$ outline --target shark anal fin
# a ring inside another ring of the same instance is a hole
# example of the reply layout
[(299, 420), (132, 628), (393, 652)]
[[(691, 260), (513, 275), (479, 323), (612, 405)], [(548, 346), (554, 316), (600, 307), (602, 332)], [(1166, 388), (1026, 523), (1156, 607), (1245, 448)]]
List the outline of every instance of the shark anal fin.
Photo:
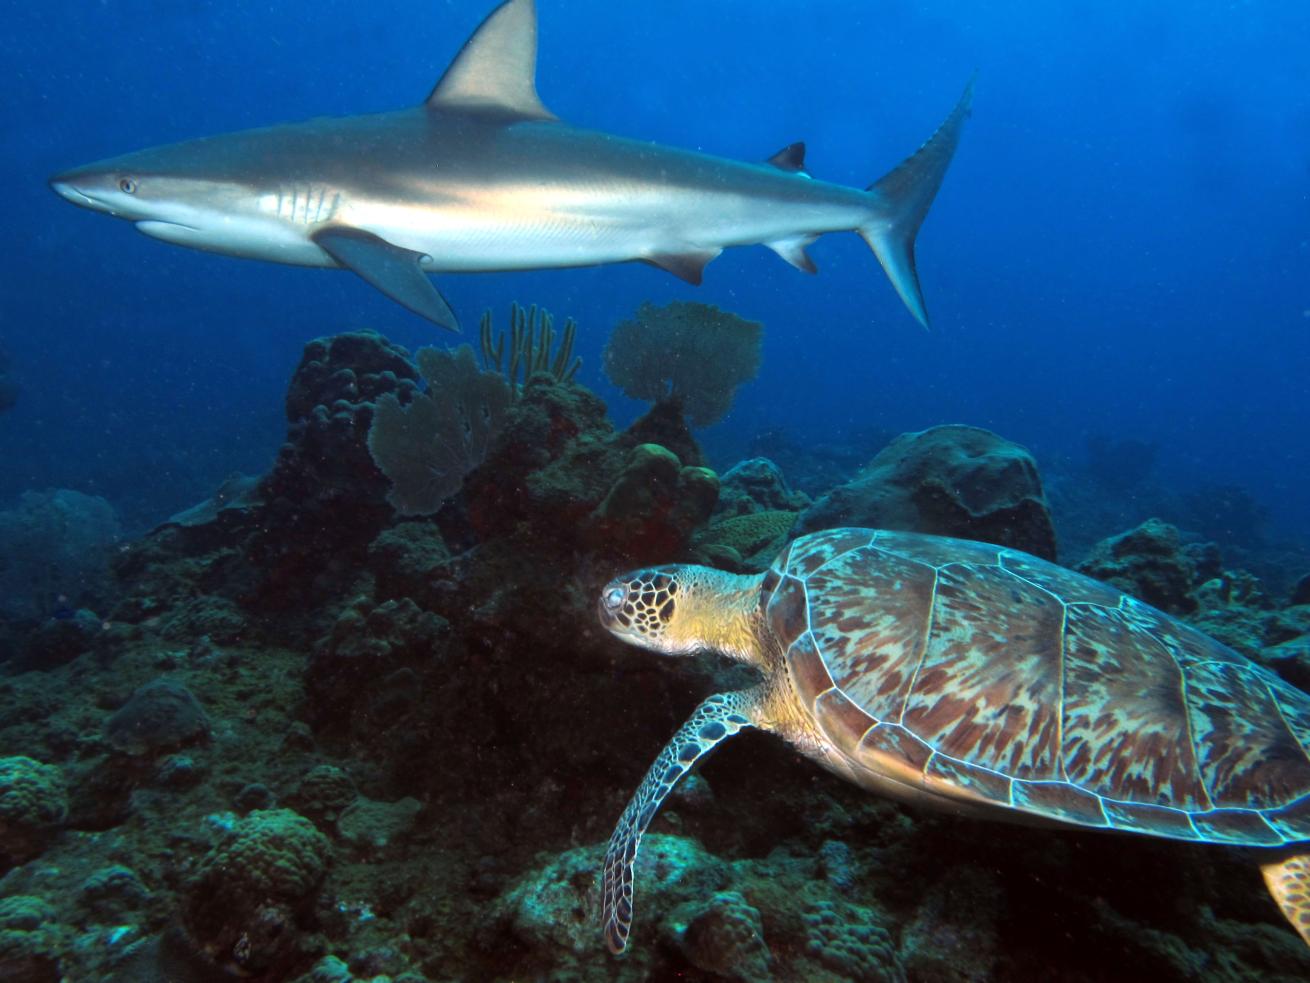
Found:
[(798, 141), (785, 147), (766, 160), (767, 163), (779, 169), (809, 177), (805, 169), (805, 159), (806, 146), (804, 142)]
[(797, 269), (810, 274), (818, 273), (818, 268), (806, 252), (806, 248), (816, 240), (818, 236), (810, 235), (805, 235), (764, 243), (784, 260)]
[[(1285, 853), (1277, 859), (1263, 864), (1261, 870), (1267, 887), (1288, 921), (1306, 943), (1310, 946), (1310, 853)], [(1297, 849), (1305, 849), (1304, 843)]]
[(460, 331), (457, 320), (448, 304), (421, 269), (422, 254), (395, 245), (370, 233), (352, 229), (329, 229), (314, 233), (312, 240), (342, 266), (354, 272), (371, 285), (404, 307), (448, 330)]
[(699, 286), (702, 282), (704, 267), (722, 252), (722, 248), (708, 248), (706, 249), (689, 249), (685, 251), (653, 254), (645, 257), (645, 261), (666, 271), (693, 285)]
[(540, 102), (535, 83), (537, 52), (537, 23), (534, 0), (506, 0), (489, 15), (468, 39), (428, 97), (426, 104), (429, 108), (454, 112), (477, 113), (523, 119), (553, 120), (557, 118)]

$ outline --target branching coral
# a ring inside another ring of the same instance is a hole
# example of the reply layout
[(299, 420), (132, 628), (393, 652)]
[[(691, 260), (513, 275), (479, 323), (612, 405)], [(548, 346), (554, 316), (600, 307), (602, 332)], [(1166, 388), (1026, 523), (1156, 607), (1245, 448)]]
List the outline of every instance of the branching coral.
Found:
[[(507, 353), (504, 331), (493, 335), (491, 310), (484, 311), (480, 324), (481, 352), (484, 369), (505, 373), (514, 395), (534, 372), (547, 371), (559, 382), (571, 382), (581, 364), (581, 358), (571, 358), (576, 334), (576, 322), (571, 318), (566, 319), (559, 341), (559, 348), (551, 356), (556, 337), (553, 314), (535, 304), (525, 309), (516, 302), (511, 305), (509, 348)], [(521, 370), (523, 383), (518, 382)]]
[(453, 351), (423, 348), (415, 355), (427, 389), (404, 405), (394, 394), (384, 394), (378, 401), (367, 442), (374, 461), (393, 485), (387, 499), (400, 514), (419, 515), (435, 513), (446, 499), (458, 491), (466, 474), (484, 459), (488, 446), (500, 430), (511, 399), (511, 386), (503, 375), (479, 370), (471, 347), (461, 346)]
[(660, 308), (645, 302), (632, 319), (618, 324), (604, 350), (603, 363), (605, 374), (630, 397), (651, 401), (674, 399), (680, 401), (688, 420), (695, 426), (705, 426), (718, 421), (727, 413), (738, 386), (755, 376), (759, 370), (762, 325), (709, 305), (689, 302), (675, 302)]

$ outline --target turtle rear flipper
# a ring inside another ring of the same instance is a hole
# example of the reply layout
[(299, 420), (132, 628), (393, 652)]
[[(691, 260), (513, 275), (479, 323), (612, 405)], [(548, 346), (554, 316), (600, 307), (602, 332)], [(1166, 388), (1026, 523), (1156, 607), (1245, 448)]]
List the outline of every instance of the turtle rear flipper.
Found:
[(1279, 859), (1263, 864), (1261, 870), (1268, 889), (1287, 919), (1309, 946), (1310, 944), (1310, 853), (1284, 853)]
[(681, 778), (688, 773), (696, 762), (723, 741), (747, 727), (757, 726), (753, 718), (758, 699), (758, 691), (714, 694), (702, 702), (656, 758), (622, 815), (611, 837), (604, 862), (602, 892), (602, 926), (607, 946), (613, 954), (622, 953), (627, 945), (633, 914), (633, 874), (639, 842), (662, 802)]

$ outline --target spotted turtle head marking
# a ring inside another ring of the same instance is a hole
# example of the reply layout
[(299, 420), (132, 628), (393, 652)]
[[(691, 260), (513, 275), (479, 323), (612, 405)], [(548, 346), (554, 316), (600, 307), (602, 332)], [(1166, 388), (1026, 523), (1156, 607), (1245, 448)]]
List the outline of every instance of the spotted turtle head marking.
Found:
[(598, 603), (598, 614), (601, 624), (615, 635), (631, 643), (666, 654), (685, 654), (700, 647), (698, 640), (686, 638), (679, 629), (680, 621), (678, 617), (680, 601), (687, 596), (686, 584), (678, 566), (639, 569), (614, 579), (602, 590)]

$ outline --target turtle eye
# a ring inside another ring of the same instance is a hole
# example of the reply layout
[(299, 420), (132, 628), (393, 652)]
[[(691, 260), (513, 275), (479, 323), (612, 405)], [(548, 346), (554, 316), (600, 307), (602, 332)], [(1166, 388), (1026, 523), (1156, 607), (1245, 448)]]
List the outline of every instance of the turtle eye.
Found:
[(603, 601), (607, 608), (612, 609), (618, 609), (624, 602), (626, 591), (621, 586), (615, 586), (606, 591), (603, 596)]

